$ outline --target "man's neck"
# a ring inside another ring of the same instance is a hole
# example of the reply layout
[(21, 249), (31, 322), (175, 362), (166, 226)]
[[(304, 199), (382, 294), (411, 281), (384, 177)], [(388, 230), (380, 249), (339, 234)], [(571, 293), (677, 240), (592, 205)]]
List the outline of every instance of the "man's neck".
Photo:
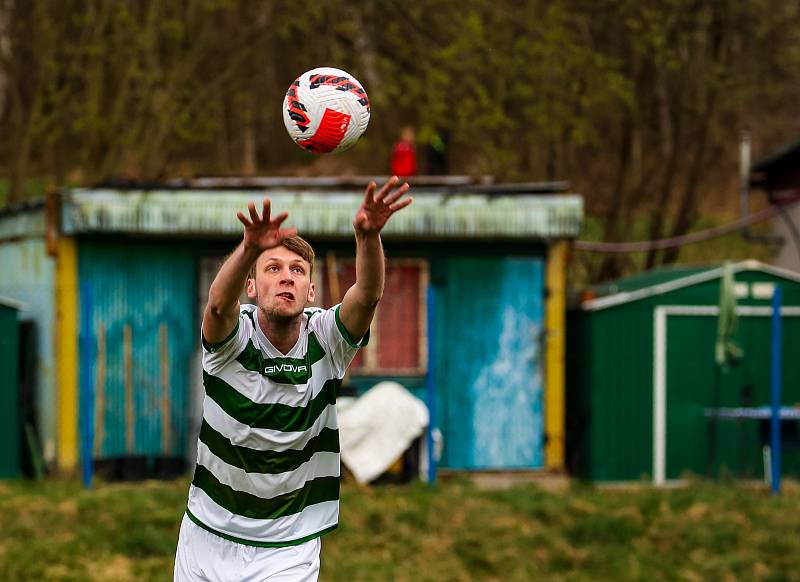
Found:
[(270, 318), (262, 309), (258, 309), (258, 323), (262, 331), (273, 346), (283, 354), (287, 354), (296, 344), (300, 334), (302, 313), (294, 318), (285, 320), (281, 319)]

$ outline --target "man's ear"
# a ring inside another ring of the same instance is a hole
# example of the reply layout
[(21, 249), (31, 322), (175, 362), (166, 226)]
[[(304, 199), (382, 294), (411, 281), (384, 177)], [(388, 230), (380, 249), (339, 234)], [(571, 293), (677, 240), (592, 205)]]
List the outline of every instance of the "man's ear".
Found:
[(254, 278), (247, 278), (246, 288), (247, 296), (252, 299), (256, 299), (257, 297), (256, 287)]
[(307, 297), (307, 304), (311, 304), (314, 303), (316, 290), (315, 289), (315, 284), (312, 282), (309, 287), (309, 289)]

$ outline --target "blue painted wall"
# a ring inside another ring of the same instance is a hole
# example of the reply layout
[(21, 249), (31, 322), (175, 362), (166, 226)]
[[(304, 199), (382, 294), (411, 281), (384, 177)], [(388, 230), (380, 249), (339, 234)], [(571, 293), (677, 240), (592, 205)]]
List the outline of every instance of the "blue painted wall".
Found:
[(55, 327), (55, 260), (46, 254), (44, 213), (41, 209), (2, 217), (0, 221), (0, 239), (5, 239), (0, 245), (0, 295), (19, 301), (24, 305), (19, 314), (20, 321), (34, 320), (36, 327), (37, 368), (35, 372), (37, 421), (46, 462), (55, 462), (57, 421), (56, 412), (56, 387), (53, 332)]
[[(90, 392), (97, 393), (98, 371), (97, 335), (101, 325), (105, 327), (106, 346), (104, 400), (102, 415), (102, 433), (95, 458), (105, 458), (132, 455), (183, 457), (186, 451), (191, 363), (196, 336), (194, 316), (196, 276), (194, 258), (188, 246), (178, 244), (154, 246), (139, 243), (81, 242), (79, 250), (79, 277), (82, 291), (91, 286), (91, 322), (80, 321), (79, 328), (82, 335), (90, 334), (91, 356)], [(132, 452), (126, 442), (124, 331), (126, 324), (131, 328), (134, 443)], [(162, 360), (159, 335), (162, 323), (167, 327), (170, 443), (166, 451), (162, 444)], [(81, 302), (86, 301), (86, 294), (82, 293)]]
[(535, 258), (448, 258), (433, 269), (436, 294), (437, 405), (440, 426), (444, 437), (444, 451), (441, 466), (456, 469), (529, 469), (543, 466), (543, 379), (542, 375), (543, 289), (543, 260)]

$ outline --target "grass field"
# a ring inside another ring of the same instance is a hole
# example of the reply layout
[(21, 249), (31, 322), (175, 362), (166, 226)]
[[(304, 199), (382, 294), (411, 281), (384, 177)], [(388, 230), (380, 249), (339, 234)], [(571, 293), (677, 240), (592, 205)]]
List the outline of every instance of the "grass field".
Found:
[[(613, 490), (579, 486), (552, 493), (530, 484), (500, 491), (485, 491), (457, 479), (432, 488), (419, 484), (362, 489), (346, 482), (342, 495), (342, 526), (324, 538), (322, 581), (601, 580), (800, 580), (800, 487), (790, 482), (781, 496), (773, 499), (766, 490), (698, 482), (681, 489), (657, 490), (644, 486)], [(54, 480), (42, 482), (0, 482), (0, 580), (145, 581), (171, 580), (174, 549), (188, 484), (186, 480), (132, 484), (101, 484), (86, 492), (77, 481)]]

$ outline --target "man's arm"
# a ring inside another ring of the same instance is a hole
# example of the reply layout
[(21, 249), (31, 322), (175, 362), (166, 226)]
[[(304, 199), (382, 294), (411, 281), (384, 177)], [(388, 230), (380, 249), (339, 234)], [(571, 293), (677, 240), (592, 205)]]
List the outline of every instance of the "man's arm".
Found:
[(376, 184), (372, 183), (367, 187), (364, 200), (355, 217), (354, 222), (356, 245), (356, 282), (345, 294), (339, 312), (340, 320), (354, 341), (359, 341), (368, 330), (383, 292), (385, 276), (385, 264), (380, 232), (391, 215), (412, 203), (412, 198), (399, 199), (410, 189), (407, 182), (398, 187), (398, 177), (394, 177), (375, 194)]
[(249, 270), (264, 250), (278, 246), (283, 239), (296, 233), (296, 228), (281, 229), (280, 224), (288, 217), (288, 213), (282, 213), (270, 220), (270, 201), (266, 197), (263, 201), (263, 211), (260, 217), (253, 202), (248, 205), (250, 220), (241, 211), (237, 213), (237, 217), (244, 226), (243, 240), (225, 261), (216, 276), (210, 288), (208, 300), (203, 317), (203, 336), (206, 342), (212, 344), (221, 342), (227, 338), (235, 328), (239, 317), (239, 299), (245, 284)]

